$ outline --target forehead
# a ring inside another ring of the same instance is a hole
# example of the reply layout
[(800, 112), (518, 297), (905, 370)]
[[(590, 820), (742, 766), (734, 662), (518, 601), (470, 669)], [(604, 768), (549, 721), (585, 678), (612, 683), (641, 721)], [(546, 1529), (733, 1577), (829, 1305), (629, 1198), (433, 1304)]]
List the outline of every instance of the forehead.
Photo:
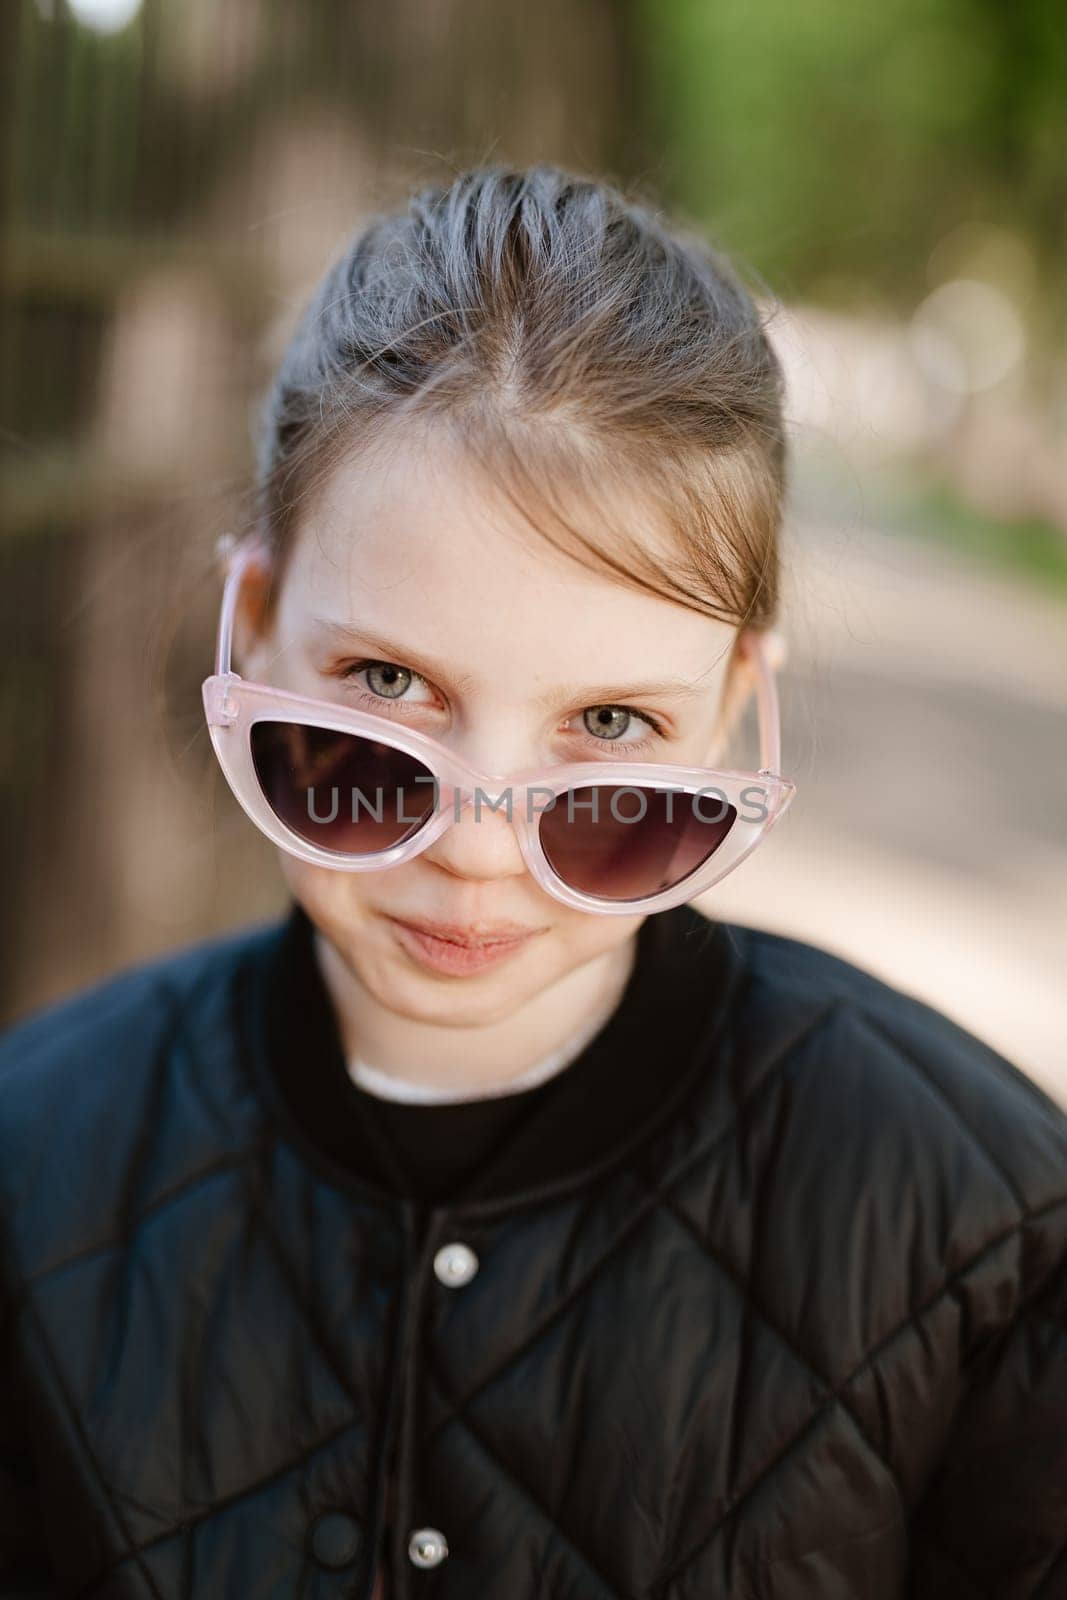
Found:
[[(369, 452), (348, 455), (329, 473), (299, 527), (281, 596), (278, 621), (282, 632), (307, 631), (311, 617), (354, 628), (362, 624), (460, 666), (473, 677), (490, 670), (539, 680), (589, 681), (614, 672), (660, 678), (667, 672), (695, 679), (711, 672), (732, 641), (734, 629), (691, 609), (587, 567), (540, 535), (460, 447), (444, 433), (427, 431), (409, 442), (393, 438)], [(567, 515), (577, 530), (610, 552), (613, 530), (621, 527), (670, 558), (674, 546), (649, 506), (609, 482), (598, 488), (595, 508), (574, 502)]]

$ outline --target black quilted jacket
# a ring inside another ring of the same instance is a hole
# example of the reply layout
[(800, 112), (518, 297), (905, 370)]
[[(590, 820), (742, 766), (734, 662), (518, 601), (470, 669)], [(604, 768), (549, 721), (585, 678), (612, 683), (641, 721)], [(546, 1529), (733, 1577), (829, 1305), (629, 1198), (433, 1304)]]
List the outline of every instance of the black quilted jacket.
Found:
[[(624, 1600), (876, 1600), (896, 1596), (1059, 1600), (1067, 1594), (1067, 1120), (1003, 1058), (941, 1015), (815, 946), (702, 918), (686, 906), (659, 916), (658, 965), (639, 1009), (593, 1042), (605, 1092), (565, 1129), (525, 1129), (504, 1169), (449, 1204), (425, 1208), (349, 1171), (289, 1113), (270, 1062), (283, 1036), (268, 1023), (285, 975), (286, 922), (244, 930), (127, 971), (10, 1028), (0, 1043), (0, 1178), (4, 1351), (0, 1380), (0, 1594), (232, 1600)], [(639, 1049), (647, 1063), (648, 1107), (622, 1115), (611, 1092), (612, 1052)]]

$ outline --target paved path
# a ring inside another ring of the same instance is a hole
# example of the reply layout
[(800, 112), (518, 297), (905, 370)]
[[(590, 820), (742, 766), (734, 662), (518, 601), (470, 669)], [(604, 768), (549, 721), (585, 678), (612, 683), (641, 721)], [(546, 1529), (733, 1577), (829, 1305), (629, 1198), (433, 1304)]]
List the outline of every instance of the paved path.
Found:
[(793, 526), (786, 560), (791, 572), (782, 623), (791, 654), (781, 681), (784, 768), (799, 784), (791, 812), (756, 855), (699, 903), (713, 915), (776, 929), (833, 950), (937, 1006), (1000, 1050), (1067, 1106), (1067, 606), (1014, 579), (995, 577), (954, 554), (902, 537), (808, 521)]

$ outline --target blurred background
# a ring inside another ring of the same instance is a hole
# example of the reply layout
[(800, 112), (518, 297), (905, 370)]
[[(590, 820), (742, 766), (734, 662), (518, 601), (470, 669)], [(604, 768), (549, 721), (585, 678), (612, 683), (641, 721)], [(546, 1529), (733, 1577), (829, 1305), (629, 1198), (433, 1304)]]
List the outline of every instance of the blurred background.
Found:
[(383, 7), (338, 0), (6, 0), (0, 11), (0, 211), (2, 218), (0, 592), (1, 1009), (4, 1021), (153, 954), (278, 913), (286, 902), (273, 851), (239, 812), (215, 766), (202, 717), (199, 683), (210, 670), (219, 590), (213, 543), (248, 515), (252, 412), (302, 300), (363, 215), (471, 161), (553, 161), (629, 183), (732, 253), (773, 313), (771, 332), (787, 369), (795, 478), (785, 537), (783, 767), (800, 789), (789, 817), (749, 863), (699, 903), (709, 914), (810, 939), (940, 1007), (1067, 1100), (1067, 31), (1053, 0), (891, 0), (872, 8), (837, 0), (541, 0), (395, 0)]

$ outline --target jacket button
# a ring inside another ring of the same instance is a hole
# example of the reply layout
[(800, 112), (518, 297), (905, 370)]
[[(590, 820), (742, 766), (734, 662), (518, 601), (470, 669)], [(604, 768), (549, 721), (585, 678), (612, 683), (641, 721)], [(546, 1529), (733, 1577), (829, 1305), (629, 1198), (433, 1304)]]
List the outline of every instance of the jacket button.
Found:
[(478, 1270), (479, 1262), (474, 1252), (465, 1244), (454, 1242), (443, 1246), (435, 1254), (433, 1265), (435, 1274), (440, 1281), (447, 1286), (454, 1287), (462, 1286), (469, 1282)]
[(361, 1535), (359, 1524), (346, 1513), (334, 1511), (321, 1514), (312, 1523), (309, 1529), (311, 1554), (318, 1564), (329, 1570), (339, 1570), (351, 1564), (355, 1559), (360, 1547)]
[(443, 1535), (439, 1530), (427, 1527), (415, 1530), (410, 1536), (408, 1549), (409, 1557), (413, 1564), (420, 1568), (432, 1568), (437, 1566), (448, 1556), (448, 1547)]

